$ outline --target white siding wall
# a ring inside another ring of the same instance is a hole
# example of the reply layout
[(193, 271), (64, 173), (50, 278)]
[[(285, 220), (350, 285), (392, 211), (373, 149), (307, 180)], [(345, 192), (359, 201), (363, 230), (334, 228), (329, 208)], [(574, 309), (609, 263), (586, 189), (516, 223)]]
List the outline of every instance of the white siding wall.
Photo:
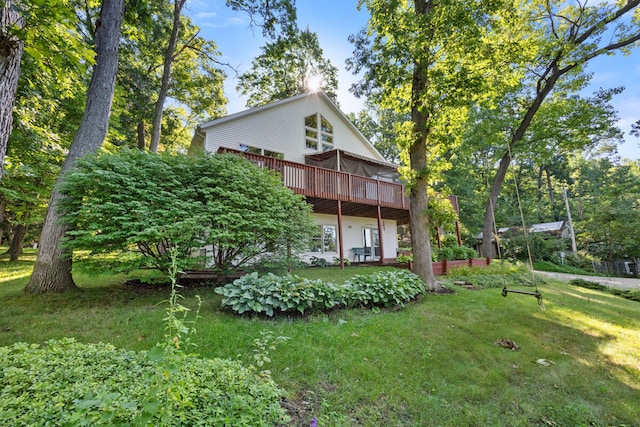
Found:
[(312, 95), (247, 114), (241, 114), (237, 117), (216, 124), (212, 127), (202, 129), (206, 134), (205, 145), (206, 151), (215, 152), (221, 147), (236, 149), (242, 144), (277, 152), (283, 153), (286, 160), (304, 163), (304, 156), (317, 151), (306, 148), (304, 129), (304, 117), (319, 112), (334, 126), (334, 147), (378, 160), (382, 160), (350, 127), (341, 116), (328, 105), (323, 98), (317, 95)]
[[(344, 248), (344, 256), (350, 261), (354, 261), (354, 255), (350, 248), (359, 247), (363, 247), (363, 228), (371, 228), (378, 229), (377, 220), (373, 218), (367, 218), (342, 216)], [(382, 234), (384, 258), (392, 258), (396, 257), (398, 247), (397, 234), (397, 221), (385, 219), (383, 222), (383, 236)], [(324, 214), (313, 214), (317, 224), (332, 225), (338, 226), (337, 216)], [(326, 259), (331, 262), (334, 257), (339, 257), (339, 245), (337, 251), (332, 253), (309, 252), (303, 258), (306, 262), (313, 256)], [(372, 261), (369, 257), (366, 261)]]

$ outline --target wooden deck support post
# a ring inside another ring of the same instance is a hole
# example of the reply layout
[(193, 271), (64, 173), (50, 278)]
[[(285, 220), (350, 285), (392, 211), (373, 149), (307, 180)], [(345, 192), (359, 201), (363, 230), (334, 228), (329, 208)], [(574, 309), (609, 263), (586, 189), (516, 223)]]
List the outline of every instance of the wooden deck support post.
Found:
[(345, 268), (344, 261), (344, 252), (342, 219), (342, 207), (341, 202), (339, 199), (337, 202), (338, 230), (338, 240), (339, 246), (340, 268), (343, 269)]
[[(381, 214), (381, 208), (379, 204), (378, 203), (377, 210), (377, 215), (378, 233), (380, 253), (380, 264), (383, 265), (384, 263), (384, 256), (383, 233), (383, 226)], [(372, 241), (372, 246), (374, 249), (374, 246)]]
[(455, 223), (455, 227), (457, 240), (458, 246), (462, 246), (462, 242), (461, 238), (459, 221), (456, 220)]

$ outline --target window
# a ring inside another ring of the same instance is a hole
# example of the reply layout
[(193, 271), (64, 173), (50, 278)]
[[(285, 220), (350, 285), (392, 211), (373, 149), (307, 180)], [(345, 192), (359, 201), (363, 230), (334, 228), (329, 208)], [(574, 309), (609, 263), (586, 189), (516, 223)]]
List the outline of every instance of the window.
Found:
[(243, 152), (247, 152), (248, 153), (261, 155), (278, 159), (284, 159), (284, 154), (282, 153), (276, 152), (247, 145), (243, 144), (239, 144), (239, 150)]
[(324, 253), (333, 252), (337, 252), (337, 227), (334, 225), (318, 225), (317, 231), (312, 240), (309, 250), (312, 252), (320, 252)]
[(250, 146), (244, 144), (240, 144), (240, 151), (246, 152), (248, 153), (262, 155), (262, 149)]
[(333, 127), (329, 121), (325, 117), (318, 113), (305, 117), (305, 146), (310, 149), (316, 150), (327, 151), (334, 148), (334, 140)]

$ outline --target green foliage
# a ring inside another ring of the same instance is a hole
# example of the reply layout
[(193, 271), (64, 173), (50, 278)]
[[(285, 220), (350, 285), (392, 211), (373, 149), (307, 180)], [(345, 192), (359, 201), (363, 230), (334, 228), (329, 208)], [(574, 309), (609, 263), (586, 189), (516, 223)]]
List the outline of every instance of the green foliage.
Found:
[(270, 317), (279, 312), (296, 312), (302, 313), (313, 308), (324, 309), (329, 309), (340, 303), (337, 287), (331, 284), (326, 284), (321, 280), (311, 280), (293, 275), (277, 276), (273, 274), (262, 276), (255, 272), (244, 276), (225, 286), (217, 288), (216, 292), (224, 296), (221, 305), (230, 307), (235, 313), (242, 314), (246, 312), (263, 313)]
[(413, 255), (411, 254), (407, 254), (409, 255), (400, 255), (396, 257), (396, 261), (399, 263), (404, 264), (406, 264), (413, 261)]
[(465, 260), (477, 257), (477, 253), (475, 249), (463, 246), (447, 246), (433, 250), (433, 256), (434, 260), (438, 261), (449, 260)]
[(270, 317), (278, 313), (286, 313), (297, 312), (301, 314), (310, 311), (325, 311), (333, 308), (351, 306), (380, 306), (403, 305), (424, 292), (424, 284), (418, 276), (406, 271), (389, 271), (363, 275), (355, 275), (342, 285), (337, 285), (317, 279), (312, 280), (293, 275), (278, 276), (271, 274), (260, 276), (254, 272), (215, 290), (223, 296), (222, 305), (229, 307), (238, 314), (249, 312), (266, 315)]
[[(338, 257), (333, 257), (333, 265), (335, 266), (339, 266), (341, 262), (340, 258)], [(345, 266), (350, 266), (351, 264), (350, 260), (348, 258), (344, 258), (343, 257), (342, 262)]]
[[(461, 425), (516, 426), (567, 424), (567, 418), (558, 413), (565, 407), (574, 418), (569, 425), (617, 426), (637, 424), (640, 342), (637, 338), (639, 303), (553, 280), (539, 287), (548, 310), (541, 315), (533, 297), (510, 295), (502, 299), (499, 289), (475, 290), (456, 288), (456, 294), (444, 296), (428, 295), (400, 311), (340, 310), (308, 316), (298, 321), (266, 321), (231, 315), (218, 305), (221, 298), (210, 288), (185, 289), (183, 304), (194, 307), (196, 290), (204, 300), (195, 343), (202, 357), (236, 358), (240, 353), (245, 367), (253, 356), (254, 338), (262, 339), (261, 331), (270, 330), (275, 337), (288, 335), (292, 339), (271, 352), (273, 379), (287, 390), (285, 405), (293, 419), (284, 425), (309, 427), (314, 416), (319, 427)], [(22, 291), (36, 255), (29, 249), (18, 264), (0, 260), (0, 344), (11, 345), (18, 341), (42, 343), (69, 333), (82, 342), (110, 342), (117, 347), (132, 350), (148, 349), (150, 342), (162, 341), (162, 330), (157, 327), (166, 312), (157, 302), (166, 297), (158, 289), (142, 290), (121, 285), (124, 275), (74, 273), (74, 277), (85, 291), (72, 296), (52, 294), (43, 299), (25, 295)], [(352, 267), (348, 269), (330, 268), (307, 268), (296, 273), (308, 278), (318, 277), (337, 283), (353, 275), (390, 270), (387, 266)], [(523, 348), (518, 352), (492, 345), (499, 338), (510, 338)], [(554, 362), (550, 368), (532, 362), (541, 357)]]
[(535, 271), (536, 270), (552, 272), (568, 273), (575, 274), (593, 274), (593, 270), (589, 271), (584, 270), (580, 268), (565, 263), (564, 265), (548, 261), (537, 261), (533, 263)]
[(237, 88), (241, 93), (248, 96), (247, 107), (257, 107), (316, 89), (310, 86), (312, 79), (320, 79), (320, 88), (330, 96), (334, 96), (338, 88), (337, 69), (329, 60), (323, 57), (323, 51), (320, 46), (317, 34), (307, 29), (268, 43), (261, 48), (262, 53), (253, 60), (251, 70), (240, 75)]
[(312, 266), (321, 267), (326, 267), (331, 265), (331, 263), (325, 259), (320, 257), (312, 256), (310, 259), (310, 263)]
[(180, 404), (173, 405), (170, 417), (161, 417), (159, 407), (167, 404), (171, 391), (159, 388), (155, 382), (157, 365), (152, 354), (118, 349), (108, 344), (83, 344), (70, 339), (48, 341), (45, 345), (17, 343), (9, 347), (0, 347), (0, 357), (4, 363), (0, 377), (0, 424), (16, 426), (74, 425), (100, 425), (104, 426), (125, 425), (186, 425), (271, 426), (285, 420), (285, 415), (279, 403), (283, 392), (268, 378), (260, 378), (237, 362), (219, 359), (202, 359), (188, 355), (179, 361), (183, 364), (161, 374), (174, 376), (173, 382), (181, 385)]
[(609, 159), (600, 159), (576, 159), (576, 183), (574, 189), (579, 206), (582, 210), (582, 220), (576, 223), (577, 239), (581, 247), (589, 248), (589, 255), (610, 261), (632, 258), (640, 256), (640, 240), (636, 231), (640, 225), (640, 219), (636, 213), (640, 206), (640, 168), (637, 162), (628, 161), (617, 165)]
[(236, 11), (241, 11), (247, 13), (251, 19), (251, 24), (261, 28), (264, 37), (274, 38), (281, 35), (288, 35), (292, 34), (297, 30), (296, 19), (296, 9), (294, 0), (226, 0), (226, 5)]
[(71, 226), (65, 244), (69, 249), (90, 250), (90, 255), (116, 253), (116, 257), (104, 259), (111, 265), (124, 271), (149, 266), (166, 272), (170, 265), (168, 250), (172, 247), (179, 248), (180, 269), (186, 269), (203, 261), (200, 257), (191, 257), (192, 252), (204, 247), (212, 247), (212, 257), (206, 263), (220, 273), (236, 268), (267, 252), (294, 254), (305, 249), (309, 238), (315, 229), (308, 204), (284, 186), (276, 175), (240, 157), (232, 155), (209, 155), (191, 156), (163, 154), (158, 155), (137, 151), (122, 150), (116, 154), (103, 154), (81, 160), (76, 168), (66, 176), (61, 191), (67, 196), (61, 203), (64, 222)]
[(245, 266), (242, 270), (249, 272), (269, 273), (278, 274), (284, 274), (293, 269), (302, 268), (308, 266), (305, 262), (297, 256), (280, 253), (269, 253), (262, 256), (253, 262)]
[(585, 271), (593, 271), (594, 262), (600, 263), (600, 259), (585, 251), (579, 251), (576, 253), (568, 253), (565, 258), (565, 264), (578, 268)]
[(508, 239), (502, 239), (500, 242), (502, 246), (501, 251), (501, 258), (516, 261), (528, 261), (530, 252), (532, 261), (553, 261), (558, 258), (557, 251), (565, 247), (558, 247), (558, 242), (553, 239), (546, 239), (538, 233), (528, 233), (528, 240), (523, 237), (511, 237)]
[(534, 276), (530, 270), (523, 264), (512, 264), (504, 262), (495, 263), (490, 266), (485, 268), (471, 267), (457, 267), (452, 269), (447, 275), (447, 279), (453, 281), (464, 281), (469, 283), (478, 288), (501, 288), (505, 286), (509, 287), (532, 286), (543, 284), (545, 280)]
[(358, 275), (354, 276), (343, 285), (350, 291), (348, 304), (352, 306), (379, 306), (388, 307), (396, 305), (403, 305), (409, 302), (425, 291), (425, 286), (423, 281), (416, 275), (408, 271), (400, 270), (399, 271), (379, 272), (367, 275)]
[[(123, 39), (120, 46), (120, 56), (116, 96), (114, 104), (113, 135), (112, 142), (119, 146), (148, 148), (155, 106), (161, 86), (164, 56), (173, 25), (174, 2), (167, 0), (128, 3), (123, 30)], [(215, 44), (201, 37), (199, 28), (193, 24), (188, 16), (181, 15), (180, 26), (177, 43), (181, 48), (173, 55), (168, 96), (175, 101), (164, 107), (162, 125), (162, 145), (165, 150), (178, 151), (187, 147), (193, 134), (193, 129), (199, 123), (219, 117), (224, 114), (227, 101), (223, 91), (224, 74), (219, 68), (219, 53)], [(139, 133), (140, 128), (145, 132)]]

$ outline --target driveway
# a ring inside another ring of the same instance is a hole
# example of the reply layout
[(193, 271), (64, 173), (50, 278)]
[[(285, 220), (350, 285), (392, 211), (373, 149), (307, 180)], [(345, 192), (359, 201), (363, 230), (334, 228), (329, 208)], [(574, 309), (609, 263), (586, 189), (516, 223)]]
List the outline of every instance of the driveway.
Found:
[(582, 279), (587, 281), (594, 282), (613, 288), (619, 289), (621, 290), (636, 289), (640, 290), (640, 279), (634, 278), (603, 277), (597, 276), (591, 276), (571, 274), (540, 271), (535, 271), (536, 274), (545, 277), (562, 281), (568, 282), (574, 279)]

